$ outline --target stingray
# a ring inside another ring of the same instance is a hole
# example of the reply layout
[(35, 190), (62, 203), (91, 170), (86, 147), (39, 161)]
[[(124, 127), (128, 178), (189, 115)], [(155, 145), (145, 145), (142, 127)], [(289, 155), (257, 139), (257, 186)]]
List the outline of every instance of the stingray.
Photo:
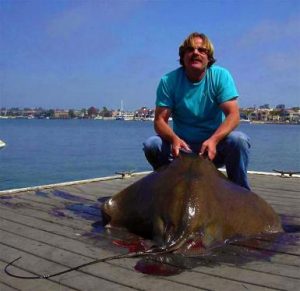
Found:
[(226, 176), (219, 171), (209, 159), (193, 154), (182, 153), (172, 163), (155, 171), (134, 183), (109, 199), (102, 205), (101, 209), (106, 222), (106, 228), (123, 228), (152, 242), (148, 249), (110, 257), (99, 259), (49, 275), (22, 276), (11, 273), (8, 269), (18, 258), (8, 264), (5, 268), (5, 272), (9, 275), (17, 278), (30, 279), (46, 279), (67, 273), (95, 263), (124, 258), (171, 253), (176, 253), (191, 256), (204, 254), (226, 242), (254, 237), (261, 234), (278, 233), (283, 231), (279, 217), (268, 203), (256, 194), (229, 181)]
[(175, 252), (185, 254), (193, 253), (197, 244), (196, 253), (203, 253), (223, 243), (233, 240), (252, 237), (261, 234), (282, 232), (281, 223), (279, 217), (268, 203), (256, 194), (232, 182), (223, 174), (219, 171), (209, 159), (195, 154), (187, 154), (181, 153), (171, 164), (152, 173), (131, 185), (114, 196), (104, 203), (102, 208), (108, 227), (123, 227), (131, 232), (153, 240), (154, 246), (147, 252)]

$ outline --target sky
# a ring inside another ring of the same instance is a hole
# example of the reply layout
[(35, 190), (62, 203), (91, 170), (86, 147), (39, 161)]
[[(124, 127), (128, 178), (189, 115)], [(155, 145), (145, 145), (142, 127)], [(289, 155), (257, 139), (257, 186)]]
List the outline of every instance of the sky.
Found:
[(239, 92), (239, 103), (241, 107), (259, 106), (265, 104), (272, 106), (285, 103), (286, 107), (300, 106), (300, 1), (294, 0), (148, 0), (0, 0), (0, 107), (32, 107), (78, 109), (91, 107), (117, 109), (121, 107), (121, 99), (125, 110), (134, 110), (143, 106), (154, 108), (157, 88), (161, 76), (179, 67), (178, 47), (190, 32), (203, 32), (210, 38), (215, 48), (216, 65), (223, 66), (231, 72)]

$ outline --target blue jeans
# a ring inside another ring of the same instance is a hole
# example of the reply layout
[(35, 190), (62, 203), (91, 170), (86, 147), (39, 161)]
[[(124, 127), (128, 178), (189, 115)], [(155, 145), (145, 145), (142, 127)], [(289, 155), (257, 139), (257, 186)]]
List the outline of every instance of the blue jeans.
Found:
[[(217, 153), (213, 162), (217, 167), (221, 167), (225, 165), (228, 178), (233, 182), (245, 188), (250, 190), (249, 183), (248, 185), (247, 171), (249, 159), (250, 146), (249, 137), (244, 133), (237, 131), (233, 131), (217, 145)], [(157, 135), (158, 136), (152, 136), (143, 143), (144, 148), (143, 148), (146, 158), (153, 168), (155, 170), (162, 166), (170, 163), (173, 159), (171, 152), (171, 144)], [(189, 144), (192, 151), (198, 154), (202, 144)]]

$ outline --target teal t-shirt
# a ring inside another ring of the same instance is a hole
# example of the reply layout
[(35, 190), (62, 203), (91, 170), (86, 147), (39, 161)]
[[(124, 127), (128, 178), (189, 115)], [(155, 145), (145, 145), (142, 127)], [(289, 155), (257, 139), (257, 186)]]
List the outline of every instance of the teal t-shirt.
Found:
[(167, 107), (171, 109), (173, 121), (173, 130), (182, 139), (189, 143), (197, 143), (202, 142), (210, 137), (220, 125), (223, 121), (225, 117), (219, 106), (222, 103), (238, 97), (238, 93), (231, 74), (225, 69), (221, 67), (213, 65), (207, 69), (205, 75), (200, 82), (194, 83), (189, 80), (186, 75), (183, 66), (163, 76), (157, 89), (157, 93), (156, 106), (161, 107)]

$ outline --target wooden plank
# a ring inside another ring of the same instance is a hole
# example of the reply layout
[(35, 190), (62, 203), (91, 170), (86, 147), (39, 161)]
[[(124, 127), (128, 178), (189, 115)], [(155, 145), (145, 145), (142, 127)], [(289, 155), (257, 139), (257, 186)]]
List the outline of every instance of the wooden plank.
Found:
[(299, 217), (300, 209), (300, 207), (298, 206), (291, 207), (287, 206), (282, 206), (279, 204), (275, 204), (276, 203), (272, 204), (272, 206), (274, 209), (276, 213), (281, 214), (286, 214), (291, 215), (297, 217)]
[(97, 201), (97, 198), (102, 197), (100, 196), (96, 197), (92, 195), (87, 195), (79, 194), (74, 191), (69, 191), (54, 189), (55, 190), (39, 191), (32, 191), (24, 193), (0, 196), (0, 200), (2, 203), (16, 200), (17, 199), (22, 199), (25, 201), (34, 201), (42, 203), (46, 203), (52, 205), (63, 204), (68, 202), (71, 203), (92, 203)]
[(262, 195), (259, 193), (257, 194), (268, 202), (272, 204), (273, 203), (282, 204), (283, 206), (286, 205), (290, 206), (291, 205), (299, 205), (300, 203), (300, 199), (292, 198), (285, 197), (281, 192), (281, 197), (277, 196), (266, 195)]
[[(91, 261), (96, 258), (112, 255), (107, 253), (105, 255), (103, 250), (91, 247), (80, 246), (78, 243), (74, 242), (74, 247), (62, 247), (64, 243), (58, 243), (60, 246), (48, 242), (47, 236), (44, 240), (44, 244), (40, 239), (38, 241), (26, 238), (23, 235), (21, 240), (17, 234), (0, 231), (0, 236), (4, 238), (0, 247), (1, 252), (0, 256), (5, 253), (8, 254), (12, 252), (6, 249), (9, 247), (3, 244), (10, 244), (14, 254), (15, 257), (21, 255), (25, 258), (16, 265), (38, 273), (45, 273), (59, 271), (66, 268)], [(155, 283), (156, 287), (169, 290), (176, 288), (182, 288), (179, 283), (175, 283), (171, 284), (163, 279), (154, 278), (149, 276), (146, 280), (140, 281), (145, 275), (135, 272), (132, 267), (128, 268), (121, 267), (117, 264), (113, 264), (109, 263), (100, 263), (96, 265), (87, 267), (75, 273), (83, 273), (92, 276), (96, 276), (109, 282), (114, 282), (117, 284), (137, 289), (148, 289)], [(62, 275), (64, 283), (73, 286), (72, 279), (69, 283), (68, 279), (69, 277), (73, 278), (74, 274), (70, 274)], [(98, 282), (94, 287), (98, 286), (100, 288), (104, 283)], [(93, 278), (88, 278), (89, 284), (96, 280)], [(81, 289), (80, 284), (75, 284), (81, 290), (88, 290), (86, 289)], [(103, 290), (108, 290), (104, 285)], [(189, 288), (186, 290), (192, 290), (195, 288)], [(35, 266), (39, 266), (38, 271)], [(90, 289), (93, 290), (100, 290), (98, 289)], [(58, 280), (54, 278), (52, 280)], [(61, 277), (60, 282), (62, 281)]]
[[(184, 287), (179, 283), (170, 283), (163, 279), (150, 277), (145, 278), (143, 274), (127, 270), (126, 268), (121, 268), (112, 264), (103, 263), (96, 264), (98, 265), (86, 267), (79, 271), (74, 271), (70, 273), (45, 280), (31, 280), (28, 282), (41, 281), (51, 281), (68, 286), (72, 286), (76, 287), (76, 290), (156, 290), (172, 290)], [(43, 267), (45, 275), (50, 270), (54, 272), (63, 270), (68, 266), (61, 263), (59, 265), (54, 263), (53, 259), (64, 257), (66, 253), (56, 252), (56, 256), (52, 256), (52, 260), (50, 261), (40, 256), (30, 254), (18, 251), (22, 256), (22, 261), (16, 261), (17, 269), (14, 267), (10, 269), (16, 273), (26, 275), (19, 271), (25, 268), (34, 273), (41, 273), (39, 269)], [(9, 253), (10, 250), (0, 245), (0, 250)], [(184, 285), (185, 290), (191, 291), (196, 289)], [(68, 259), (72, 264), (72, 259), (77, 261), (78, 257), (71, 256), (73, 257)], [(45, 290), (43, 289), (30, 289), (33, 290)], [(48, 289), (51, 290), (59, 290), (58, 289)]]
[(170, 282), (180, 282), (191, 285), (195, 287), (201, 287), (205, 286), (207, 288), (211, 290), (221, 291), (244, 290), (254, 290), (258, 291), (275, 290), (265, 286), (261, 286), (257, 284), (251, 284), (237, 280), (228, 279), (218, 275), (212, 275), (204, 273), (196, 272), (185, 272), (170, 278)]
[[(175, 279), (176, 281), (180, 278), (195, 273), (199, 274), (199, 279), (202, 274), (208, 281), (210, 275), (212, 280), (219, 281), (220, 287), (224, 287), (223, 284), (227, 285), (229, 284), (228, 288), (234, 288), (234, 286), (229, 283), (225, 283), (226, 280), (236, 282), (234, 283), (239, 283), (239, 289), (231, 289), (234, 290), (243, 290), (242, 285), (246, 284), (253, 287), (250, 290), (257, 286), (262, 287), (267, 287), (273, 289), (290, 290), (294, 290), (294, 287), (299, 285), (299, 267), (288, 266), (284, 266), (265, 261), (258, 264), (255, 262), (251, 265), (246, 264), (241, 266), (226, 264), (220, 262), (217, 264), (208, 263), (204, 262), (201, 266), (185, 272), (185, 275), (181, 274), (176, 276), (172, 276), (171, 280)], [(291, 273), (287, 272), (288, 276), (279, 271), (284, 268), (288, 268), (286, 269), (293, 272)], [(128, 263), (121, 262), (124, 267)], [(199, 280), (195, 280), (194, 283), (199, 284)], [(192, 285), (197, 286), (199, 285)]]
[[(9, 276), (3, 272), (0, 272), (0, 280), (4, 286), (5, 285), (9, 286), (18, 290), (27, 291), (39, 290), (48, 291), (59, 290), (63, 291), (80, 290), (69, 287), (62, 283), (58, 281), (56, 282), (52, 280), (26, 280), (26, 281), (19, 279), (14, 278)], [(0, 267), (2, 271), (8, 262), (8, 261), (13, 259), (12, 257), (7, 261), (2, 260), (3, 255), (3, 251), (7, 253), (10, 249), (2, 249), (0, 244), (0, 251), (1, 249), (0, 258), (1, 256), (0, 263)], [(22, 268), (15, 267), (14, 271), (23, 276), (31, 276), (34, 274), (27, 271)], [(8, 257), (6, 253), (6, 257)]]
[(245, 265), (240, 267), (242, 269), (250, 270), (259, 272), (264, 273), (266, 273), (274, 275), (279, 275), (285, 277), (286, 279), (289, 278), (298, 279), (299, 281), (299, 269), (300, 265), (296, 266), (292, 266), (284, 264), (275, 263), (275, 262), (271, 260), (268, 262), (264, 262), (260, 261), (250, 262)]
[[(26, 281), (27, 290), (43, 290), (43, 284), (48, 283), (52, 285), (46, 290), (59, 290), (61, 285), (68, 289), (83, 290), (95, 290), (99, 289), (106, 290), (131, 290), (136, 288), (129, 287), (123, 284), (116, 283), (115, 281), (89, 274), (83, 271), (74, 271), (73, 274), (63, 275), (48, 279), (49, 280), (30, 280)], [(49, 259), (27, 252), (0, 244), (1, 261), (11, 261), (16, 254), (16, 252), (22, 256), (22, 259), (18, 261), (14, 264), (20, 269), (31, 273), (31, 275), (44, 274), (48, 274), (48, 270), (52, 270), (56, 272), (60, 271), (66, 268), (65, 264), (57, 262), (53, 259), (60, 255), (60, 261), (69, 260), (61, 254), (55, 251), (50, 254), (50, 249), (49, 251), (50, 257)], [(13, 266), (10, 270), (20, 274), (20, 270), (15, 270)], [(23, 281), (23, 285), (25, 280), (16, 279), (12, 278), (14, 284), (15, 281)], [(26, 240), (24, 244), (28, 244)], [(12, 277), (6, 275), (6, 277)], [(41, 284), (37, 286), (36, 284)]]
[[(36, 209), (24, 208), (20, 208), (17, 213), (30, 218), (30, 217), (39, 219), (41, 224), (45, 222), (53, 223), (55, 228), (55, 225), (64, 226), (66, 226), (74, 229), (74, 233), (80, 233), (84, 231), (89, 231), (91, 230), (93, 221), (88, 222), (84, 219), (79, 218), (81, 217), (76, 217), (76, 219), (65, 217), (57, 216), (53, 215), (46, 211)], [(0, 207), (1, 212), (5, 210), (10, 211), (13, 216), (14, 211), (10, 208), (5, 208), (1, 206)]]
[[(295, 206), (295, 203), (298, 204), (298, 202), (297, 201), (285, 200), (284, 200), (277, 198), (267, 197), (269, 198), (265, 199), (266, 201), (272, 205), (274, 205), (272, 204), (284, 207), (286, 206), (288, 207)], [(295, 207), (299, 208), (299, 206), (297, 206)]]
[[(1, 282), (0, 283), (0, 291), (17, 291), (21, 289), (17, 289), (13, 287), (8, 284)], [(0, 276), (0, 282), (1, 280), (1, 274)], [(1, 269), (1, 264), (0, 267)]]
[[(299, 191), (294, 191), (296, 190), (290, 191), (289, 191), (282, 189), (260, 188), (262, 187), (253, 187), (254, 192), (256, 192), (260, 195), (268, 197), (272, 197), (272, 196), (281, 198), (282, 199), (291, 198), (289, 199), (294, 199), (298, 201), (300, 200)], [(299, 178), (299, 182), (300, 184), (300, 180)]]
[[(138, 180), (142, 178), (144, 176), (133, 176), (133, 177), (122, 179), (107, 180), (93, 183), (91, 184), (82, 184), (82, 185), (81, 189), (85, 189), (85, 186), (88, 186), (91, 192), (91, 193), (95, 193), (99, 192), (100, 188), (104, 188), (107, 187), (114, 190), (118, 191), (119, 189), (124, 188), (128, 186)], [(64, 189), (68, 189), (69, 186), (65, 186)]]
[[(50, 193), (49, 192), (49, 196), (42, 197), (37, 195), (24, 195), (19, 197), (15, 197), (10, 200), (13, 201), (17, 201), (18, 198), (20, 200), (18, 201), (29, 202), (30, 205), (32, 203), (30, 202), (40, 203), (38, 204), (53, 206), (59, 206), (63, 207), (64, 205), (71, 204), (92, 204), (98, 201), (95, 200), (87, 199), (85, 201), (83, 197), (81, 197), (77, 196), (78, 201), (70, 199), (65, 199), (54, 196)], [(65, 192), (65, 195), (67, 195), (67, 192)], [(73, 196), (77, 197), (74, 195), (73, 195)], [(81, 199), (81, 200), (78, 199), (82, 198)]]
[[(282, 189), (273, 189), (267, 188), (263, 189), (258, 187), (254, 187), (253, 190), (258, 194), (265, 197), (277, 197), (283, 199), (283, 200), (288, 199), (294, 199), (297, 201), (299, 201), (300, 200), (299, 193), (298, 191), (289, 191)], [(300, 183), (300, 178), (299, 181)]]
[(254, 188), (254, 192), (265, 199), (278, 199), (282, 201), (293, 201), (297, 203), (299, 203), (300, 201), (300, 194), (296, 193), (293, 193), (289, 192), (289, 193), (282, 191), (278, 191), (278, 192), (274, 190), (269, 192), (267, 191), (261, 192), (263, 191), (255, 191), (255, 189)]
[[(55, 215), (67, 218), (72, 218), (76, 217), (76, 208), (73, 212), (72, 209), (73, 208), (67, 209), (68, 205), (82, 205), (83, 203), (67, 203), (58, 204), (60, 203), (54, 204), (46, 203), (46, 199), (44, 204), (40, 201), (28, 200), (21, 198), (15, 198), (8, 201), (9, 202), (1, 203), (4, 202), (0, 200), (0, 207), (4, 206), (5, 207), (13, 209), (30, 209), (34, 211), (43, 211), (51, 215)], [(86, 203), (86, 209), (81, 209), (86, 212), (90, 214), (90, 220), (95, 220), (99, 219), (100, 215), (101, 215), (100, 208), (96, 207), (101, 204), (97, 202), (93, 203)]]
[[(5, 221), (14, 222), (22, 226), (25, 226), (36, 229), (46, 231), (51, 234), (56, 234), (60, 236), (65, 236), (73, 239), (80, 240), (86, 240), (85, 235), (89, 234), (91, 230), (91, 226), (87, 227), (85, 223), (81, 223), (80, 227), (75, 228), (71, 226), (63, 224), (56, 224), (51, 221), (42, 220), (39, 218), (26, 216), (22, 214), (17, 213), (4, 209), (0, 209), (0, 220), (1, 218), (0, 226), (2, 223), (2, 229), (6, 229), (5, 224), (4, 226)], [(105, 236), (100, 233), (96, 233), (98, 238)], [(78, 224), (81, 222), (78, 219), (76, 222)]]
[[(1, 242), (9, 244), (7, 237), (13, 238), (13, 235), (17, 235), (22, 241), (26, 239), (30, 239), (35, 241), (37, 246), (40, 245), (37, 243), (44, 243), (52, 247), (68, 251), (69, 250), (74, 250), (74, 253), (79, 254), (86, 254), (89, 256), (94, 256), (95, 254), (105, 257), (113, 255), (114, 254), (110, 251), (98, 248), (91, 245), (86, 245), (86, 242), (79, 241), (75, 238), (72, 239), (37, 229), (32, 228), (7, 221), (0, 220), (0, 226)], [(13, 245), (15, 243), (14, 241), (10, 243)], [(12, 235), (8, 235), (9, 232)]]
[(270, 258), (270, 262), (273, 263), (277, 263), (282, 265), (282, 267), (283, 269), (286, 265), (300, 267), (299, 258), (300, 257), (292, 255), (284, 254), (275, 254)]
[[(213, 268), (201, 267), (201, 271), (199, 268), (197, 273), (206, 274), (212, 275), (218, 278), (224, 278), (239, 282), (244, 283), (255, 286), (255, 290), (258, 287), (263, 287), (282, 290), (296, 290), (300, 285), (300, 281), (292, 278), (286, 278), (282, 276), (277, 276), (270, 274), (254, 271), (249, 270), (245, 270), (238, 268), (234, 267), (230, 268), (227, 266), (219, 266), (221, 267)], [(220, 290), (223, 289), (219, 287)]]
[(287, 188), (289, 189), (290, 187), (290, 185), (297, 185), (299, 182), (300, 177), (285, 177), (283, 178), (279, 176), (266, 175), (252, 174), (248, 174), (249, 181), (256, 185), (257, 184), (261, 185), (265, 185), (265, 187), (269, 186), (278, 185), (282, 185)]
[[(244, 289), (261, 291), (259, 290), (275, 290), (273, 289), (260, 286), (257, 284), (250, 284), (246, 282), (243, 282), (239, 280), (235, 280), (229, 279), (225, 277), (213, 275), (203, 272), (198, 272), (194, 270), (187, 270), (178, 275), (167, 277), (164, 279), (170, 282), (174, 282), (197, 288), (204, 288), (210, 290), (244, 290)], [(129, 264), (128, 259), (120, 259), (119, 264), (125, 267)], [(136, 261), (136, 259), (131, 259), (131, 261), (134, 260)]]

